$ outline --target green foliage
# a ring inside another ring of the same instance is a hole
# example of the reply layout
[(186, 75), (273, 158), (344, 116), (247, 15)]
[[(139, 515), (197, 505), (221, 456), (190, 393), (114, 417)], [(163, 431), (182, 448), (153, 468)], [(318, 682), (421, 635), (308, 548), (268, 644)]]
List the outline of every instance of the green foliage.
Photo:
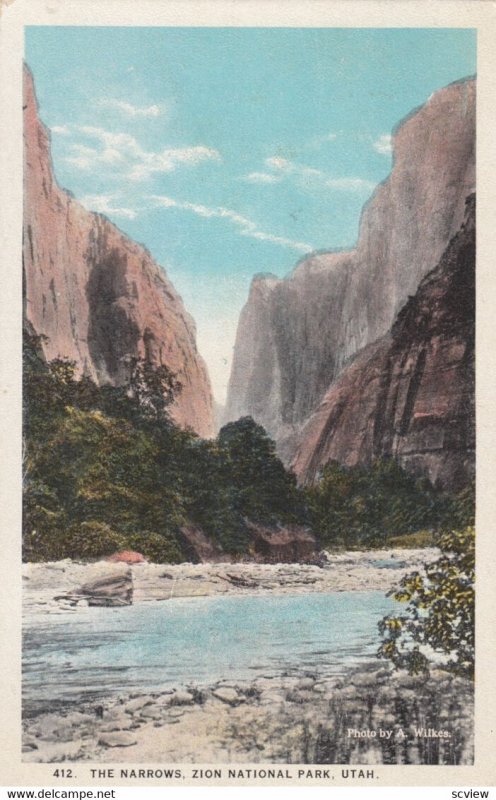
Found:
[(180, 563), (183, 559), (183, 555), (180, 547), (177, 541), (173, 538), (161, 535), (152, 531), (141, 531), (143, 532), (130, 534), (126, 539), (126, 546), (143, 554), (147, 560), (158, 563)]
[(461, 529), (475, 524), (475, 479), (451, 498), (447, 505), (446, 522), (446, 526)]
[(442, 525), (445, 519), (451, 520), (455, 519), (450, 498), (435, 491), (426, 479), (417, 479), (409, 475), (392, 459), (379, 459), (369, 467), (361, 466), (347, 468), (331, 461), (324, 469), (320, 481), (308, 490), (308, 504), (311, 524), (324, 547), (345, 547), (352, 548), (389, 546), (393, 537), (403, 536), (420, 531), (434, 531)]
[(92, 559), (109, 555), (125, 547), (125, 541), (124, 537), (112, 529), (108, 524), (99, 521), (91, 520), (79, 523), (73, 523), (68, 529), (61, 545), (62, 557), (67, 557), (75, 559)]
[(428, 671), (430, 654), (444, 656), (444, 666), (459, 675), (474, 677), (474, 616), (475, 600), (474, 589), (475, 567), (475, 530), (471, 525), (461, 530), (452, 530), (442, 533), (437, 541), (442, 553), (438, 560), (425, 566), (425, 574), (414, 572), (404, 577), (400, 583), (400, 588), (392, 593), (396, 600), (408, 603), (404, 614), (390, 615), (382, 620), (379, 626), (383, 639), (378, 655), (392, 661), (395, 666), (406, 669), (414, 674)]
[(24, 431), (27, 436), (40, 437), (42, 432), (52, 430), (69, 405), (81, 408), (91, 408), (97, 405), (99, 390), (89, 378), (76, 379), (76, 367), (74, 362), (62, 359), (55, 359), (48, 363), (44, 361), (41, 346), (46, 337), (33, 335), (24, 332), (23, 361), (23, 385)]
[(225, 484), (229, 483), (236, 491), (235, 508), (241, 516), (265, 523), (288, 523), (301, 521), (303, 516), (302, 494), (297, 490), (295, 476), (286, 470), (275, 452), (275, 444), (267, 434), (263, 427), (255, 423), (251, 417), (244, 417), (225, 426), (219, 432), (218, 441), (221, 457), (221, 470)]
[(141, 552), (152, 561), (178, 562), (183, 558), (180, 530), (187, 522), (200, 526), (226, 553), (245, 554), (250, 541), (245, 518), (270, 524), (300, 519), (303, 495), (275, 455), (275, 446), (263, 429), (248, 417), (225, 427), (216, 441), (204, 441), (191, 432), (179, 430), (172, 422), (167, 411), (180, 385), (167, 367), (157, 367), (133, 358), (129, 363), (129, 384), (124, 387), (98, 387), (88, 378), (77, 379), (74, 363), (58, 359), (47, 364), (42, 358), (40, 337), (26, 336), (24, 356), (25, 449), (24, 538), (24, 559), (53, 560), (60, 558), (97, 558), (119, 549), (130, 548)]
[(250, 537), (247, 520), (265, 525), (310, 524), (324, 547), (377, 547), (417, 537), (418, 547), (430, 541), (429, 536), (440, 527), (465, 527), (473, 514), (473, 488), (469, 487), (454, 498), (439, 494), (425, 481), (407, 475), (393, 460), (381, 460), (369, 467), (344, 468), (333, 461), (325, 467), (319, 483), (305, 490), (297, 487), (294, 475), (286, 470), (277, 456), (274, 442), (250, 416), (224, 426), (215, 441), (204, 441), (190, 431), (181, 430), (170, 421), (169, 408), (181, 387), (173, 373), (165, 366), (156, 367), (144, 359), (129, 359), (129, 383), (123, 387), (97, 386), (89, 377), (77, 378), (75, 363), (60, 358), (46, 364), (42, 351), (42, 337), (26, 334), (24, 352), (24, 486), (23, 553), (26, 560), (51, 560), (68, 556), (94, 558), (121, 547), (132, 547), (153, 560), (178, 561), (183, 557), (180, 530), (186, 523), (198, 526), (226, 552), (238, 555), (248, 552)]
[(304, 496), (302, 491), (297, 489), (294, 475), (287, 472), (275, 453), (275, 445), (262, 427), (258, 425), (249, 416), (223, 426), (215, 441), (205, 441), (191, 436), (183, 441), (177, 455), (176, 464), (181, 474), (181, 486), (188, 519), (198, 526), (226, 552), (239, 555), (248, 552), (250, 537), (246, 524), (247, 519), (258, 521), (265, 525), (302, 521), (304, 514)]
[(126, 390), (136, 414), (143, 419), (148, 419), (152, 421), (169, 420), (167, 410), (181, 390), (182, 386), (172, 371), (165, 365), (156, 366), (147, 360), (133, 357), (128, 360), (129, 372), (129, 379)]
[(410, 534), (405, 534), (401, 536), (393, 537), (389, 540), (388, 545), (395, 548), (414, 549), (433, 547), (437, 545), (437, 538), (436, 533), (430, 530), (421, 530)]
[(23, 559), (27, 561), (47, 561), (61, 558), (62, 533), (67, 527), (67, 516), (60, 504), (56, 493), (42, 480), (36, 477), (26, 481), (23, 496)]
[(188, 441), (183, 450), (181, 465), (184, 478), (183, 488), (189, 519), (198, 526), (224, 550), (232, 554), (241, 554), (247, 551), (249, 539), (240, 508), (239, 494), (225, 468), (226, 455), (218, 439), (212, 442), (197, 439)]
[[(176, 532), (185, 519), (177, 469), (170, 467), (180, 436), (170, 421), (166, 411), (180, 385), (166, 368), (156, 368), (135, 359), (130, 365), (131, 386), (127, 387), (98, 387), (88, 378), (76, 379), (75, 364), (58, 358), (47, 364), (42, 357), (41, 337), (25, 336), (24, 357), (24, 481), (23, 558), (31, 560), (54, 560), (60, 558), (98, 558), (139, 541), (150, 558), (162, 556), (176, 561), (180, 556)], [(163, 389), (163, 399), (157, 397)]]

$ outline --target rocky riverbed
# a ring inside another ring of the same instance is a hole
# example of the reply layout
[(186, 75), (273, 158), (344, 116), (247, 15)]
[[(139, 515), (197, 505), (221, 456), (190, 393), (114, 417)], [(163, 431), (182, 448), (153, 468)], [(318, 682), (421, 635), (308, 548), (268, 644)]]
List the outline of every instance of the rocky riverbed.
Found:
[(208, 563), (171, 565), (144, 563), (128, 565), (104, 561), (88, 564), (67, 559), (59, 562), (25, 564), (23, 568), (23, 586), (24, 613), (43, 611), (52, 613), (69, 608), (75, 608), (84, 600), (80, 588), (113, 576), (126, 598), (126, 586), (121, 583), (124, 577), (132, 588), (132, 603), (160, 601), (181, 597), (193, 597), (232, 594), (292, 594), (314, 592), (327, 592), (388, 590), (397, 584), (401, 576), (438, 557), (439, 552), (434, 548), (412, 550), (380, 550), (326, 554), (323, 567), (307, 564)]
[(248, 683), (219, 682), (207, 687), (187, 686), (160, 693), (129, 695), (64, 707), (24, 720), (23, 760), (39, 762), (79, 761), (145, 763), (157, 762), (178, 763), (451, 764), (466, 764), (472, 762), (472, 688), (469, 682), (437, 669), (427, 679), (393, 672), (386, 666), (350, 673), (341, 678), (321, 679), (318, 675), (263, 677)]
[[(155, 692), (124, 692), (50, 705), (33, 703), (25, 706), (23, 760), (38, 762), (82, 761), (139, 763), (164, 762), (172, 763), (465, 764), (472, 761), (472, 684), (436, 668), (428, 680), (392, 670), (384, 661), (358, 668), (347, 667), (340, 675), (327, 675), (317, 670), (258, 675), (251, 680), (223, 680), (203, 685), (190, 683)], [(171, 565), (56, 562), (49, 564), (27, 564), (24, 568), (24, 612), (26, 621), (70, 611), (76, 615), (88, 601), (82, 587), (116, 587), (129, 602), (143, 604), (176, 598), (235, 594), (290, 595), (314, 592), (386, 591), (396, 585), (402, 576), (439, 556), (437, 550), (406, 550), (330, 553), (324, 567), (296, 564), (191, 564)]]

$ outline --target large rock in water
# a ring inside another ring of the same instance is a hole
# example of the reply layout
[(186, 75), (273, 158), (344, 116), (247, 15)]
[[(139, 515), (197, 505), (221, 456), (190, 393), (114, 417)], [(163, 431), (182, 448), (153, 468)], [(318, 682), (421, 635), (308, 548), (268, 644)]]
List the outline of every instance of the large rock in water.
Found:
[(26, 67), (24, 75), (24, 248), (25, 318), (31, 330), (46, 337), (42, 344), (46, 359), (61, 357), (75, 360), (79, 374), (87, 374), (98, 383), (123, 384), (128, 378), (127, 357), (146, 357), (157, 365), (167, 365), (177, 376), (183, 387), (171, 411), (176, 423), (187, 426), (207, 438), (214, 434), (213, 407), (210, 385), (205, 365), (197, 350), (194, 321), (184, 308), (182, 301), (163, 270), (144, 247), (133, 242), (103, 215), (89, 212), (57, 185), (52, 168), (49, 133), (39, 118), (32, 76)]
[(249, 414), (277, 440), (279, 454), (288, 463), (294, 454), (293, 436), (319, 404), (329, 386), (353, 355), (388, 332), (401, 307), (416, 290), (422, 278), (435, 267), (451, 239), (459, 229), (464, 215), (465, 198), (475, 189), (475, 81), (470, 79), (453, 84), (435, 93), (428, 102), (399, 125), (393, 136), (394, 166), (388, 179), (378, 186), (362, 214), (356, 249), (349, 252), (317, 254), (304, 259), (286, 279), (280, 280), (272, 275), (255, 275), (247, 303), (242, 312), (239, 322), (225, 416), (226, 422)]
[(133, 581), (131, 568), (124, 564), (111, 564), (102, 562), (94, 564), (87, 580), (76, 593), (77, 596), (85, 598), (90, 606), (114, 606), (131, 605), (133, 600)]
[(378, 457), (393, 456), (411, 473), (428, 476), (433, 483), (441, 488), (457, 489), (466, 484), (474, 474), (475, 460), (474, 353), (475, 329), (475, 196), (468, 198), (466, 219), (461, 229), (451, 241), (437, 267), (423, 279), (418, 290), (400, 312), (390, 333), (358, 354), (353, 361), (330, 388), (318, 410), (310, 419), (300, 434), (300, 445), (292, 465), (301, 482), (310, 483), (316, 478), (321, 467), (332, 459), (349, 466), (369, 462)]

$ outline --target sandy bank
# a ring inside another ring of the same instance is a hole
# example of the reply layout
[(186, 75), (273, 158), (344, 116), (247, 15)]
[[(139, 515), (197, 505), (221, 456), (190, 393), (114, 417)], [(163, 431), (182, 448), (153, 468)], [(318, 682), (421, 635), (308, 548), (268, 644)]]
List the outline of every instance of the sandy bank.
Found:
[[(395, 586), (403, 575), (415, 569), (421, 569), (423, 564), (436, 558), (439, 554), (435, 548), (414, 550), (396, 550), (348, 552), (329, 554), (327, 564), (324, 568), (303, 564), (265, 564), (245, 563), (235, 564), (215, 563), (174, 565), (143, 563), (130, 566), (133, 586), (133, 603), (169, 600), (173, 598), (234, 594), (294, 594), (311, 592), (371, 591), (378, 590), (386, 592)], [(23, 596), (25, 613), (44, 611), (51, 614), (71, 605), (59, 598), (76, 591), (93, 576), (108, 571), (122, 571), (123, 566), (100, 561), (93, 565), (68, 560), (46, 563), (32, 563), (23, 565)]]

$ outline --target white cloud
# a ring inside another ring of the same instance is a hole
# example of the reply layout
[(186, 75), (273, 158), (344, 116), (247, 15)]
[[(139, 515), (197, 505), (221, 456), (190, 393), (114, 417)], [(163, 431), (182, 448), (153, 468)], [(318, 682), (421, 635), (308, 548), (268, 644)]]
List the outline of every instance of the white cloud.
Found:
[(270, 157), (265, 160), (266, 166), (280, 173), (297, 175), (302, 176), (318, 178), (324, 177), (324, 173), (317, 169), (303, 165), (301, 165), (281, 157)]
[(363, 191), (370, 191), (375, 188), (375, 183), (366, 179), (352, 176), (346, 177), (334, 178), (324, 171), (304, 165), (299, 164), (280, 157), (270, 157), (265, 160), (265, 165), (274, 170), (281, 176), (292, 176), (307, 186), (312, 184), (316, 186), (330, 188), (335, 190), (352, 192)]
[(388, 156), (392, 153), (392, 138), (391, 134), (382, 134), (373, 144), (374, 149), (381, 154)]
[(99, 105), (114, 109), (129, 117), (155, 118), (161, 116), (163, 113), (163, 109), (159, 104), (154, 104), (147, 107), (142, 107), (136, 106), (128, 102), (109, 98), (99, 100)]
[(136, 211), (132, 209), (124, 207), (117, 207), (112, 203), (116, 199), (116, 195), (109, 194), (111, 195), (89, 195), (85, 196), (80, 199), (81, 204), (85, 206), (89, 210), (118, 217), (129, 219), (135, 219), (137, 215)]
[(239, 234), (262, 241), (266, 241), (301, 252), (306, 253), (310, 252), (314, 249), (311, 244), (292, 240), (287, 238), (264, 232), (258, 229), (258, 225), (254, 222), (234, 211), (221, 207), (210, 207), (185, 201), (178, 201), (166, 196), (152, 196), (152, 200), (156, 202), (158, 206), (165, 208), (175, 208), (188, 211), (205, 218), (214, 218), (225, 219), (234, 225), (239, 228)]
[(123, 155), (118, 149), (110, 147), (106, 147), (102, 150), (85, 146), (80, 144), (73, 144), (71, 147), (71, 153), (63, 160), (82, 170), (89, 171), (95, 166), (100, 164), (109, 165), (117, 165), (125, 162)]
[(65, 157), (65, 161), (70, 164), (81, 170), (88, 171), (99, 159), (100, 154), (95, 148), (91, 148), (81, 144), (73, 144), (71, 147), (71, 154)]
[(270, 168), (281, 171), (285, 172), (292, 171), (293, 164), (288, 160), (284, 158), (274, 156), (269, 158), (265, 159), (265, 164)]
[(264, 184), (278, 183), (283, 179), (279, 176), (265, 172), (253, 172), (241, 178), (246, 182)]
[(347, 177), (343, 178), (333, 178), (326, 181), (326, 186), (337, 190), (348, 191), (359, 191), (357, 192), (366, 191), (371, 191), (375, 188), (376, 183), (365, 179), (353, 177)]
[(155, 173), (168, 173), (174, 171), (179, 165), (183, 165), (193, 167), (204, 161), (211, 160), (220, 161), (221, 157), (217, 150), (200, 145), (192, 147), (182, 148), (165, 149), (161, 152), (151, 153), (142, 152), (141, 159), (131, 169), (128, 177), (132, 180), (140, 181), (148, 178)]
[(56, 134), (59, 135), (70, 135), (70, 129), (68, 125), (55, 125), (51, 127), (51, 132)]
[(66, 163), (70, 164), (78, 169), (82, 171), (89, 171), (93, 163), (93, 161), (87, 157), (83, 156), (76, 156), (69, 156), (64, 159)]
[(265, 165), (276, 171), (287, 175), (292, 174), (305, 179), (317, 180), (325, 178), (325, 173), (315, 168), (304, 165), (301, 165), (281, 157), (270, 157), (265, 160)]
[(95, 140), (97, 144), (91, 147), (84, 144), (72, 144), (70, 154), (64, 160), (79, 169), (86, 170), (103, 165), (118, 167), (125, 177), (134, 181), (144, 180), (156, 173), (171, 173), (180, 166), (194, 167), (203, 161), (212, 160), (221, 161), (221, 156), (217, 150), (201, 145), (179, 148), (171, 148), (156, 152), (144, 150), (134, 137), (127, 133), (113, 132), (94, 126), (79, 126), (78, 131), (91, 140)]
[(336, 133), (329, 133), (322, 135), (313, 137), (308, 143), (307, 147), (311, 149), (315, 149), (320, 147), (324, 144), (335, 141), (339, 135)]
[(143, 150), (134, 137), (126, 133), (115, 132), (111, 132), (101, 128), (93, 126), (80, 126), (79, 130), (88, 137), (101, 142), (106, 147), (117, 150), (123, 155), (139, 157), (143, 154)]

